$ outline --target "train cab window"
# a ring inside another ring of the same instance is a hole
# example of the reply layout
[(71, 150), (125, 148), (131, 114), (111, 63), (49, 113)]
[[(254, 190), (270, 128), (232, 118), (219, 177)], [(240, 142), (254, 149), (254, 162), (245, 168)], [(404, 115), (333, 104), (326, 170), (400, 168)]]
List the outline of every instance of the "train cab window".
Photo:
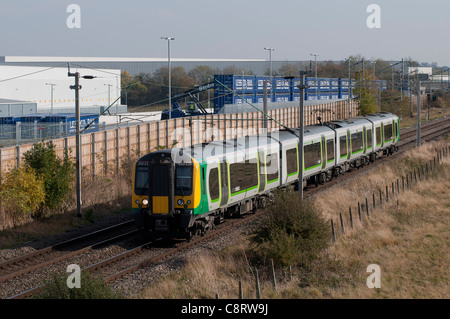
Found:
[(388, 124), (384, 126), (384, 141), (386, 142), (391, 140), (393, 135), (392, 124)]
[(278, 179), (278, 155), (275, 153), (271, 154), (268, 154), (266, 158), (266, 167), (267, 181), (268, 183), (277, 179)]
[(366, 142), (367, 140), (366, 146), (367, 144), (367, 149), (371, 149), (373, 145), (372, 138), (372, 129), (367, 129), (366, 134), (367, 138)]
[(335, 156), (334, 155), (334, 140), (332, 139), (326, 141), (327, 151), (327, 162), (333, 161)]
[(210, 170), (209, 177), (209, 191), (210, 197), (212, 201), (216, 200), (220, 197), (219, 180), (219, 175), (218, 168), (214, 168)]
[(258, 166), (256, 158), (251, 160), (247, 160), (243, 162), (234, 163), (230, 165), (230, 183), (231, 193), (235, 193), (246, 189), (256, 187), (258, 184)]
[(135, 193), (138, 195), (148, 195), (149, 189), (149, 175), (148, 166), (142, 167), (137, 166), (135, 176)]
[(347, 157), (347, 139), (346, 135), (341, 135), (339, 139), (340, 145), (340, 157)]
[(168, 196), (169, 194), (169, 166), (167, 165), (156, 165), (151, 168), (151, 175), (150, 177), (152, 188), (151, 190), (152, 196)]
[(286, 151), (287, 171), (287, 175), (293, 174), (294, 173), (298, 171), (298, 167), (297, 160), (298, 156), (297, 155), (297, 148), (293, 148)]
[(192, 194), (192, 181), (193, 169), (192, 165), (186, 166), (181, 166), (177, 165), (176, 167), (175, 178), (176, 179), (175, 184), (175, 195), (187, 196)]
[(353, 133), (351, 134), (352, 148), (352, 153), (359, 152), (357, 151), (363, 150), (363, 133), (362, 131), (360, 132)]
[(376, 127), (376, 143), (377, 145), (381, 145), (381, 129), (380, 127)]
[(321, 164), (321, 146), (320, 142), (309, 144), (304, 146), (304, 161), (305, 169), (307, 169), (315, 167)]

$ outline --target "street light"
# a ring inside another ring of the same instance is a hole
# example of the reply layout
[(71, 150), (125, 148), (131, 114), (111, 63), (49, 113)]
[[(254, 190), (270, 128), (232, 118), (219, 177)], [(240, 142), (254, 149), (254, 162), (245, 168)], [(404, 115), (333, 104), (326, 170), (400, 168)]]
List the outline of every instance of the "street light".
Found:
[(309, 74), (311, 71), (307, 71), (299, 70), (300, 80), (300, 85), (298, 86), (300, 90), (299, 113), (299, 166), (298, 189), (300, 197), (300, 205), (303, 200), (303, 179), (304, 157), (303, 153), (304, 149), (304, 122), (303, 124), (304, 118), (304, 114), (303, 109), (304, 105), (304, 90), (308, 88), (308, 86), (304, 84), (304, 79), (305, 75)]
[[(77, 217), (82, 217), (81, 204), (82, 206), (81, 195), (81, 162), (80, 164), (81, 156), (81, 151), (80, 153), (81, 148), (80, 129), (80, 114), (79, 95), (79, 91), (82, 87), (79, 84), (80, 75), (79, 72), (71, 73), (69, 67), (68, 76), (71, 77), (75, 77), (75, 85), (69, 87), (75, 90), (75, 102), (76, 124), (76, 194), (77, 200), (76, 198), (77, 210)], [(84, 79), (94, 79), (96, 76), (88, 75), (80, 76)]]
[(171, 62), (170, 57), (171, 59), (170, 48), (170, 41), (176, 39), (173, 37), (161, 37), (161, 39), (169, 41), (168, 42), (168, 68), (169, 86), (169, 94), (168, 92), (169, 98), (169, 119), (171, 119), (172, 106), (171, 99)]
[(273, 72), (272, 65), (272, 51), (276, 50), (274, 48), (266, 47), (263, 49), (269, 51), (270, 70), (270, 74), (271, 90), (270, 94), (271, 98), (270, 100), (272, 101), (272, 91), (273, 81), (272, 76)]
[(46, 83), (46, 85), (50, 85), (51, 87), (51, 114), (53, 114), (53, 96), (54, 86), (56, 86), (56, 84), (50, 83)]
[(314, 56), (315, 60), (315, 78), (316, 94), (316, 101), (318, 98), (318, 91), (317, 74), (317, 56), (320, 56), (317, 54), (311, 54), (309, 55)]

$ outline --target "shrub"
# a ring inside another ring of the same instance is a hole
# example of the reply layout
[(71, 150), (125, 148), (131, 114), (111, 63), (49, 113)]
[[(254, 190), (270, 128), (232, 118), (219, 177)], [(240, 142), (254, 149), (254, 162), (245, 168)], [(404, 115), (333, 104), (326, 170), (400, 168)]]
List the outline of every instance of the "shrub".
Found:
[(45, 197), (44, 206), (53, 209), (59, 208), (71, 191), (71, 184), (74, 178), (74, 166), (72, 161), (69, 157), (67, 152), (64, 153), (64, 157), (62, 159), (57, 156), (52, 143), (41, 143), (34, 144), (32, 149), (28, 151), (24, 154), (24, 162), (25, 166), (33, 169), (39, 178), (44, 181)]
[(52, 279), (47, 282), (43, 290), (34, 297), (37, 299), (118, 299), (123, 297), (120, 294), (111, 289), (103, 280), (101, 277), (93, 275), (86, 271), (81, 273), (81, 288), (67, 288), (67, 280), (68, 276), (64, 276), (54, 275)]
[(274, 205), (269, 208), (268, 215), (260, 226), (256, 229), (252, 235), (251, 240), (256, 246), (260, 253), (274, 260), (274, 262), (283, 266), (291, 266), (295, 265), (308, 266), (318, 257), (320, 252), (327, 247), (330, 242), (331, 234), (328, 225), (311, 202), (305, 200), (300, 205), (298, 194), (289, 192), (280, 192), (276, 195)]
[(20, 168), (16, 168), (7, 173), (4, 181), (0, 186), (0, 205), (2, 210), (14, 220), (21, 222), (25, 220), (30, 219), (33, 215), (43, 203), (45, 199), (45, 194), (44, 181), (36, 176), (34, 171), (31, 168), (21, 167)]

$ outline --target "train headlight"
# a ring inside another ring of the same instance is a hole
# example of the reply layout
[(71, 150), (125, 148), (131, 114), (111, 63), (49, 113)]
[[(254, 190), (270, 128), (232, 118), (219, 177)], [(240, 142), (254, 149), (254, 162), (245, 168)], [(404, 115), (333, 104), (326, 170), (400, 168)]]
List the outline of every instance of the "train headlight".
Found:
[(183, 206), (184, 203), (183, 199), (179, 199), (177, 202), (177, 203), (179, 206)]
[(148, 205), (148, 199), (143, 199), (142, 202), (143, 205)]

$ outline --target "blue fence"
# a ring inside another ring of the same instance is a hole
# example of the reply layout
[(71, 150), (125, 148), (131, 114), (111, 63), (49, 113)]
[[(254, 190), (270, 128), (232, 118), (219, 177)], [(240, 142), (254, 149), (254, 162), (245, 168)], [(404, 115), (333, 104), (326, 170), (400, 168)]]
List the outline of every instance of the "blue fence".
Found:
[[(0, 139), (5, 140), (12, 140), (51, 138), (64, 137), (76, 134), (76, 118), (74, 113), (64, 113), (60, 114), (35, 114), (17, 117), (0, 117)], [(80, 114), (80, 128), (84, 129), (88, 124), (92, 123), (86, 131), (91, 132), (99, 130), (99, 119), (97, 114), (88, 113), (88, 114)]]

